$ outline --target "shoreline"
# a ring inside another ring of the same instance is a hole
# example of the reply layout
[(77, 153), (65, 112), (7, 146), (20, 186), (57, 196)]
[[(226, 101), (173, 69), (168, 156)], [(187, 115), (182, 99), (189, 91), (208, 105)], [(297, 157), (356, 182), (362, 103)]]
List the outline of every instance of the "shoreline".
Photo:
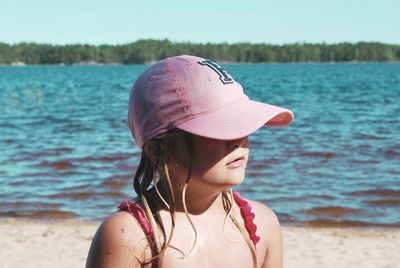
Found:
[[(283, 225), (282, 230), (284, 241), (285, 268), (304, 267), (367, 267), (395, 267), (400, 261), (400, 256), (397, 252), (400, 245), (400, 228), (364, 227), (329, 228), (288, 226)], [(88, 251), (94, 234), (101, 222), (97, 221), (84, 221), (73, 219), (69, 220), (46, 220), (5, 218), (0, 220), (0, 231), (2, 235), (0, 239), (4, 249), (0, 252), (0, 260), (4, 267), (84, 267)]]
[[(357, 221), (343, 220), (339, 221), (331, 220), (319, 219), (304, 221), (303, 222), (297, 221), (282, 221), (278, 214), (278, 218), (282, 227), (287, 228), (314, 229), (346, 229), (369, 230), (393, 230), (400, 229), (400, 222), (391, 224), (381, 223), (375, 223), (363, 221)], [(44, 216), (43, 215), (35, 216), (30, 217), (25, 215), (9, 215), (0, 213), (0, 223), (15, 222), (17, 221), (30, 223), (35, 224), (50, 224), (62, 222), (69, 222), (73, 224), (83, 223), (88, 224), (99, 224), (107, 218), (87, 219), (82, 219), (77, 216), (67, 217), (58, 217), (52, 214)]]

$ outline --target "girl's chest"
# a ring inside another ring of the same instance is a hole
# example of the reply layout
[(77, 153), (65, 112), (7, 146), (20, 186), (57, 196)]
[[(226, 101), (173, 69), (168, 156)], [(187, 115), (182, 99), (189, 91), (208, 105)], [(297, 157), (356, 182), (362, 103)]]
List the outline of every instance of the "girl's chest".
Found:
[[(228, 227), (221, 232), (215, 232), (201, 228), (197, 229), (197, 237), (195, 237), (193, 230), (175, 230), (171, 243), (164, 255), (162, 263), (162, 267), (172, 267), (176, 268), (181, 267), (238, 267), (242, 268), (249, 267), (253, 267), (253, 262), (251, 250), (240, 231)], [(194, 243), (196, 238), (196, 243)]]

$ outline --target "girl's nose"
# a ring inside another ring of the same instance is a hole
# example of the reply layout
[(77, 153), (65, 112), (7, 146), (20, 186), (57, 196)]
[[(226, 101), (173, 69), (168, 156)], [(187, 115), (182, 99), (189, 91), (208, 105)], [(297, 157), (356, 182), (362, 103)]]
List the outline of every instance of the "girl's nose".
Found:
[(248, 136), (246, 136), (234, 140), (230, 140), (229, 143), (229, 148), (232, 150), (236, 149), (240, 147), (248, 147)]

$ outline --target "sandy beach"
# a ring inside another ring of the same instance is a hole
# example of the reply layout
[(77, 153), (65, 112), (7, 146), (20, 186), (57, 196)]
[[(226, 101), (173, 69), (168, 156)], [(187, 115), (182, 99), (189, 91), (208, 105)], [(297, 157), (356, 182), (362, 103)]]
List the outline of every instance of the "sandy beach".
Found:
[[(313, 228), (283, 227), (283, 231), (285, 246), (285, 268), (304, 267), (312, 268), (331, 267), (396, 268), (400, 267), (400, 256), (399, 252), (400, 244), (400, 229), (387, 229)], [(46, 222), (15, 219), (0, 220), (0, 239), (2, 247), (0, 254), (0, 267), (84, 267), (87, 253), (94, 233), (98, 226), (98, 222), (60, 221)]]

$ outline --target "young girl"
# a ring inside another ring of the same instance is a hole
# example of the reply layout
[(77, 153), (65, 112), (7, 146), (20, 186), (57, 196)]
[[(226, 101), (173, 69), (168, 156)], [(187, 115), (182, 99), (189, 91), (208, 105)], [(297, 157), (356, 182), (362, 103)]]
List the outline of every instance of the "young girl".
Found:
[(286, 109), (249, 100), (242, 88), (227, 72), (214, 62), (197, 57), (187, 55), (168, 58), (153, 65), (137, 79), (130, 94), (128, 117), (128, 125), (137, 144), (142, 150), (141, 161), (134, 177), (134, 187), (138, 198), (121, 203), (118, 211), (105, 220), (94, 237), (87, 261), (86, 267), (272, 267), (283, 267), (283, 256), (281, 232), (278, 220), (273, 211), (259, 202), (244, 199), (231, 188), (243, 182), (249, 154), (248, 135), (265, 125), (274, 126), (285, 126), (293, 121), (293, 113)]

